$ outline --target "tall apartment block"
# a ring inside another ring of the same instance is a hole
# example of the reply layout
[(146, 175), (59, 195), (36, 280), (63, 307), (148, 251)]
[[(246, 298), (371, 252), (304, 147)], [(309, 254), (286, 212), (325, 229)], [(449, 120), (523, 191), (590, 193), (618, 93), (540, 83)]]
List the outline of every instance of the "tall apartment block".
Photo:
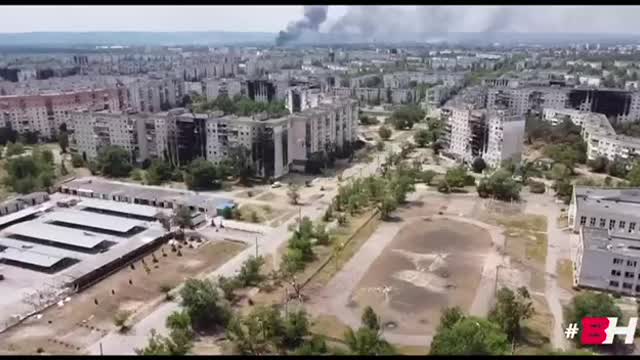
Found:
[(76, 112), (73, 117), (76, 130), (72, 140), (72, 148), (86, 158), (93, 159), (105, 145), (119, 145), (130, 152), (133, 160), (140, 161), (146, 159), (163, 158), (176, 164), (185, 164), (200, 156), (216, 164), (228, 157), (234, 148), (240, 146), (250, 150), (251, 160), (255, 166), (257, 176), (278, 178), (293, 170), (302, 170), (312, 153), (339, 149), (357, 140), (358, 106), (356, 100), (339, 98), (326, 98), (315, 107), (277, 119), (265, 119), (258, 116), (250, 117), (224, 116), (219, 112), (204, 114), (193, 114), (183, 108), (152, 114), (131, 112), (111, 114), (103, 112)]
[(490, 167), (499, 167), (502, 161), (513, 159), (519, 161), (521, 157), (525, 123), (524, 117), (520, 115), (515, 115), (503, 110), (495, 110), (475, 109), (470, 106), (458, 105), (443, 108), (441, 115), (446, 125), (443, 139), (445, 143), (446, 153), (460, 161), (469, 163), (478, 157), (482, 157)]

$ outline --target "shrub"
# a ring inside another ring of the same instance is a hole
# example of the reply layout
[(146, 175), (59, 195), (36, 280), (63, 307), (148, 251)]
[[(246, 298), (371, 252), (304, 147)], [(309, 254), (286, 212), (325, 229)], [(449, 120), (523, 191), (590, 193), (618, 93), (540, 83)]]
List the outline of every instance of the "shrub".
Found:
[(529, 189), (531, 193), (541, 194), (545, 192), (546, 191), (546, 187), (544, 183), (536, 181), (530, 181), (529, 184)]

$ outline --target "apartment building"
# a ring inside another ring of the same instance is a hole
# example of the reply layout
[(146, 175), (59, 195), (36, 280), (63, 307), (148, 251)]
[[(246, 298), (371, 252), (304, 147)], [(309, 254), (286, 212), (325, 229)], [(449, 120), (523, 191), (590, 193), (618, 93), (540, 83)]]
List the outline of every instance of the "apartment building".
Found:
[(123, 106), (117, 89), (89, 89), (85, 90), (58, 92), (48, 92), (35, 95), (16, 95), (0, 96), (0, 119), (4, 124), (9, 125), (19, 133), (32, 132), (38, 132), (40, 137), (46, 139), (54, 139), (63, 122), (69, 129), (73, 130), (74, 124), (71, 118), (71, 113), (75, 111), (87, 110), (96, 111), (117, 111)]
[(521, 156), (524, 133), (525, 121), (523, 115), (511, 114), (506, 111), (498, 110), (474, 109), (471, 105), (463, 104), (464, 105), (447, 106), (442, 109), (441, 116), (445, 122), (446, 126), (443, 138), (445, 144), (446, 154), (462, 162), (471, 163), (476, 157), (482, 157), (490, 167), (499, 167), (502, 162), (510, 159), (519, 160)]
[(500, 166), (503, 161), (509, 160), (520, 161), (522, 155), (525, 127), (525, 120), (523, 116), (519, 115), (509, 115), (503, 111), (491, 111), (487, 113), (487, 128), (488, 132), (486, 149), (482, 157), (490, 167), (496, 168)]
[(181, 105), (185, 94), (186, 94), (184, 81), (179, 78), (128, 78), (123, 81), (127, 91), (127, 96), (129, 109), (138, 112), (147, 112), (151, 113), (165, 111)]
[(258, 176), (278, 178), (288, 173), (290, 168), (301, 170), (312, 153), (341, 149), (357, 139), (358, 108), (356, 100), (336, 98), (325, 98), (315, 106), (279, 119), (268, 119), (260, 115), (251, 117), (225, 116), (220, 112), (205, 114), (188, 113), (183, 107), (156, 114), (129, 112), (125, 113), (79, 112), (72, 114), (76, 130), (72, 137), (72, 149), (87, 159), (96, 159), (101, 148), (111, 144), (121, 146), (131, 153), (132, 160), (140, 162), (146, 159), (163, 158), (177, 164), (185, 164), (200, 157), (217, 164), (229, 156), (233, 148), (240, 146), (249, 149)]
[(95, 159), (102, 148), (111, 145), (119, 146), (126, 150), (134, 162), (139, 156), (139, 152), (136, 120), (132, 114), (110, 113), (102, 111), (96, 112), (85, 111), (73, 113), (72, 117), (74, 124), (75, 131), (72, 137), (71, 148), (79, 153), (86, 160)]
[(640, 156), (640, 139), (633, 137), (617, 134), (609, 121), (605, 115), (591, 112), (569, 109), (544, 109), (542, 119), (550, 122), (555, 126), (566, 119), (571, 121), (576, 125), (581, 127), (581, 135), (587, 146), (587, 159), (592, 160), (601, 156), (605, 157), (612, 161), (617, 158), (628, 159)]
[(213, 100), (219, 96), (227, 96), (231, 98), (242, 94), (242, 81), (237, 78), (209, 78), (202, 80), (202, 93), (206, 96), (207, 100)]
[(574, 285), (625, 294), (634, 295), (640, 294), (640, 233), (640, 189), (613, 189), (579, 186), (575, 186), (568, 212), (569, 222), (574, 232), (579, 233), (580, 239), (574, 260)]
[(319, 88), (306, 86), (296, 86), (288, 89), (287, 94), (286, 107), (290, 113), (300, 112), (318, 106), (321, 100), (324, 99), (325, 95)]

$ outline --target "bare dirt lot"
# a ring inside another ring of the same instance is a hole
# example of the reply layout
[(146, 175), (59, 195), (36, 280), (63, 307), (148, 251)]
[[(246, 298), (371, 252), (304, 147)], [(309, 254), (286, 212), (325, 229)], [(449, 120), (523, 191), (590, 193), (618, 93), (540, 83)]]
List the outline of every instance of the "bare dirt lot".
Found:
[(386, 322), (394, 322), (395, 332), (413, 334), (431, 333), (435, 328), (442, 309), (449, 306), (460, 306), (464, 311), (468, 310), (475, 296), (476, 288), (480, 281), (484, 256), (491, 245), (490, 235), (484, 230), (472, 225), (449, 220), (418, 220), (404, 226), (385, 250), (372, 265), (355, 290), (354, 299), (361, 311), (364, 306), (371, 305)]
[(159, 250), (154, 253), (158, 261), (154, 262), (151, 255), (147, 256), (145, 261), (151, 271), (147, 273), (139, 260), (134, 265), (135, 269), (126, 267), (86, 290), (74, 296), (61, 307), (55, 306), (44, 311), (41, 318), (34, 317), (0, 335), (0, 354), (34, 354), (38, 352), (50, 354), (66, 354), (81, 353), (83, 348), (96, 341), (114, 328), (114, 317), (118, 312), (125, 311), (131, 312), (131, 322), (163, 301), (165, 297), (163, 288), (173, 288), (188, 278), (203, 272), (213, 270), (241, 251), (245, 246), (236, 242), (220, 241), (207, 242), (195, 249), (182, 247), (180, 257), (165, 244), (164, 248), (165, 257)]

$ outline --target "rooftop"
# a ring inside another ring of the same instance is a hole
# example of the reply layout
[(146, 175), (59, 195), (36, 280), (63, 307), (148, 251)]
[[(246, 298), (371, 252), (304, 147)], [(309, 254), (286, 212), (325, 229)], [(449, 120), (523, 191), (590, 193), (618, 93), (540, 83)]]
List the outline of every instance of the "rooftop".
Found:
[(143, 227), (144, 223), (141, 221), (115, 216), (96, 213), (86, 211), (68, 210), (62, 210), (47, 214), (41, 218), (43, 222), (59, 222), (90, 227), (95, 228), (125, 233), (136, 227)]
[(588, 187), (584, 186), (575, 186), (576, 206), (583, 211), (586, 207), (590, 213), (602, 213), (604, 215), (615, 213), (628, 215), (629, 214), (638, 214), (640, 217), (640, 189), (628, 188), (628, 189)]
[(88, 249), (92, 249), (107, 239), (106, 235), (97, 234), (85, 231), (43, 223), (36, 221), (29, 221), (31, 222), (20, 223), (5, 229), (5, 232), (10, 234), (37, 239), (44, 240), (60, 244)]
[(604, 228), (598, 228), (584, 227), (582, 230), (582, 240), (584, 249), (604, 251), (627, 256), (635, 256), (640, 257), (640, 234), (632, 233), (610, 231)]

